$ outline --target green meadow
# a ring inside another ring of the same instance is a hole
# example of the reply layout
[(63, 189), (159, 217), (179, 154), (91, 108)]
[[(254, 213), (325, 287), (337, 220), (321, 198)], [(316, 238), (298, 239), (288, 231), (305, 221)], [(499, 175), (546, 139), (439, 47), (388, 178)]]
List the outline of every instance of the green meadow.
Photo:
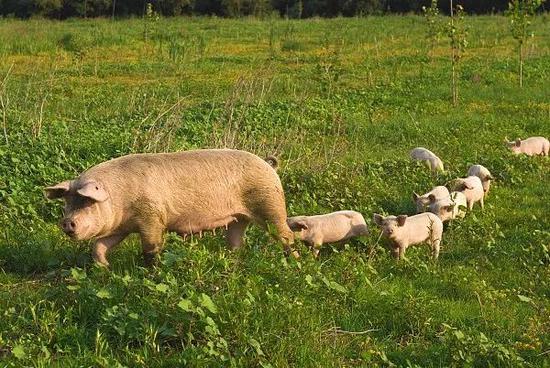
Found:
[[(500, 16), (465, 17), (468, 45), (460, 62), (459, 105), (451, 106), (449, 39), (443, 34), (431, 48), (425, 20), (419, 16), (397, 16), (298, 20), (193, 18), (106, 20), (0, 20), (0, 366), (13, 367), (352, 367), (550, 367), (550, 158), (513, 156), (504, 145), (504, 137), (550, 136), (550, 18), (547, 14), (535, 18), (525, 52), (524, 87), (518, 88), (516, 42), (510, 35), (508, 19)], [(157, 267), (144, 269), (138, 237), (130, 237), (109, 255), (110, 271), (92, 264), (90, 242), (71, 242), (56, 225), (62, 214), (62, 202), (45, 200), (42, 187), (65, 180), (100, 162), (129, 153), (176, 151), (211, 147), (245, 149), (261, 156), (278, 155), (289, 215), (316, 214), (351, 208), (364, 214), (372, 234), (344, 245), (326, 245), (317, 259), (300, 243), (301, 261), (285, 258), (280, 245), (259, 227), (250, 227), (242, 250), (228, 251), (221, 231), (185, 241), (173, 234), (166, 235), (164, 250)], [(394, 261), (372, 220), (373, 213), (413, 215), (412, 191), (423, 192), (465, 174), (472, 163), (485, 165), (496, 177), (482, 212), (478, 205), (465, 218), (446, 225), (439, 261), (431, 261), (427, 245), (408, 249), (406, 261)], [(408, 157), (410, 149), (424, 145), (442, 158), (447, 171), (435, 177)]]

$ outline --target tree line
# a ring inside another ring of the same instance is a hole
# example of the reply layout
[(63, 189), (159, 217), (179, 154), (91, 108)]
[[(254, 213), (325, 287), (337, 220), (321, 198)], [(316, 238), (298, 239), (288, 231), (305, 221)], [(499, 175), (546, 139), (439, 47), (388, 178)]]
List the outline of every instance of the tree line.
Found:
[[(430, 0), (0, 0), (0, 16), (9, 17), (27, 18), (33, 16), (39, 16), (58, 19), (65, 19), (71, 17), (120, 17), (143, 16), (149, 2), (156, 13), (165, 16), (192, 15), (212, 15), (230, 17), (253, 16), (265, 17), (274, 13), (284, 17), (295, 18), (305, 18), (314, 16), (327, 17), (373, 15), (395, 13), (421, 12), (423, 6), (430, 6)], [(508, 0), (460, 0), (454, 2), (461, 5), (468, 13), (477, 14), (497, 13), (508, 9)], [(440, 0), (438, 6), (444, 13), (449, 11), (449, 0)]]

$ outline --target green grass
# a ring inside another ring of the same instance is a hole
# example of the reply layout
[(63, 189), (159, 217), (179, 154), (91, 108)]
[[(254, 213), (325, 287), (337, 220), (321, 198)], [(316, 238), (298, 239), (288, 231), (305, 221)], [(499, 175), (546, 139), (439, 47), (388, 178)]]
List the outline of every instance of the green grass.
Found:
[[(459, 107), (451, 108), (449, 48), (444, 38), (427, 57), (426, 28), (422, 17), (377, 17), (300, 21), (200, 18), (161, 19), (149, 32), (149, 41), (144, 43), (142, 20), (0, 21), (0, 89), (4, 105), (0, 113), (0, 170), (0, 366), (85, 366), (256, 366), (291, 367), (392, 366), (429, 367), (452, 366), (549, 366), (550, 309), (550, 167), (548, 158), (513, 157), (503, 145), (504, 137), (550, 136), (550, 31), (547, 14), (534, 21), (535, 36), (527, 48), (524, 88), (518, 90), (514, 44), (505, 17), (468, 17), (469, 47), (462, 62)], [(257, 227), (247, 231), (247, 246), (235, 254), (226, 249), (220, 233), (189, 241), (168, 235), (160, 264), (155, 269), (143, 269), (138, 238), (133, 236), (110, 254), (110, 272), (92, 265), (89, 244), (69, 241), (55, 225), (61, 214), (61, 204), (44, 200), (42, 187), (72, 177), (103, 160), (133, 152), (154, 152), (225, 146), (246, 149), (263, 156), (277, 153), (282, 163), (280, 171), (291, 216), (351, 208), (364, 214), (373, 232), (367, 239), (353, 241), (346, 247), (325, 247), (316, 261), (302, 247), (302, 261), (285, 259), (279, 245)], [(385, 250), (371, 219), (373, 213), (413, 213), (411, 194), (464, 174), (474, 162), (487, 166), (496, 178), (484, 211), (478, 209), (446, 228), (439, 262), (431, 262), (427, 247), (410, 248), (407, 261), (397, 264)], [(415, 146), (426, 146), (441, 156), (449, 171), (437, 179), (408, 159), (408, 151)]]

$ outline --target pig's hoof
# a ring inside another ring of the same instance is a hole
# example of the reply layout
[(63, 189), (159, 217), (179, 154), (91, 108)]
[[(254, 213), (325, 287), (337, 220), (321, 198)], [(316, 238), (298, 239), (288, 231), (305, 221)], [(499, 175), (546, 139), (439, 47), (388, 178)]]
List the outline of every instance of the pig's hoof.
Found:
[(156, 253), (144, 253), (143, 255), (144, 259), (144, 263), (146, 267), (150, 267), (154, 266), (157, 262), (158, 258), (158, 254)]
[(301, 257), (299, 253), (295, 250), (291, 250), (286, 252), (285, 252), (287, 256), (290, 255), (292, 255), (293, 258), (297, 260), (299, 260)]
[(109, 268), (109, 262), (105, 260), (94, 259), (94, 264), (99, 267), (107, 269)]

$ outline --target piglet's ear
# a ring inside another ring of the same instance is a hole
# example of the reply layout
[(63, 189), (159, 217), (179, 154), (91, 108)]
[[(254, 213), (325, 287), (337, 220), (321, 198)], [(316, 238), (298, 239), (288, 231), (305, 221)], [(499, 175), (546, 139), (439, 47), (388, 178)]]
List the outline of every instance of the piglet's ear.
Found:
[(378, 226), (382, 226), (383, 218), (380, 214), (374, 214), (373, 216), (373, 220)]
[(107, 192), (104, 188), (103, 185), (95, 181), (90, 181), (86, 183), (76, 192), (82, 196), (92, 199), (97, 202), (102, 202), (106, 200), (109, 196)]
[(414, 191), (412, 195), (413, 201), (416, 201), (420, 196), (415, 192)]
[(53, 199), (62, 198), (69, 190), (71, 181), (67, 180), (57, 184), (56, 185), (44, 188), (44, 194), (47, 199)]
[(301, 221), (296, 221), (288, 222), (288, 224), (290, 228), (292, 231), (296, 231), (307, 230), (308, 228), (307, 224), (303, 221), (299, 220)]
[(453, 212), (454, 208), (454, 205), (449, 205), (442, 208), (444, 209), (444, 210), (448, 212)]
[(298, 231), (302, 230), (306, 230), (308, 229), (308, 225), (303, 221), (299, 221), (294, 224), (295, 228), (297, 228)]
[(470, 184), (465, 182), (464, 182), (463, 185), (464, 189), (466, 189), (471, 190), (475, 188)]
[(484, 179), (486, 180), (484, 181), (491, 180), (495, 180), (493, 176), (489, 174), (490, 175), (486, 175)]
[(430, 202), (430, 203), (434, 203), (436, 200), (436, 199), (435, 195), (431, 194), (428, 197), (428, 198)]
[(407, 215), (401, 215), (397, 216), (397, 222), (399, 226), (403, 226), (405, 224), (407, 217)]
[(521, 145), (521, 139), (517, 138), (515, 141), (515, 145), (516, 147), (520, 147)]

